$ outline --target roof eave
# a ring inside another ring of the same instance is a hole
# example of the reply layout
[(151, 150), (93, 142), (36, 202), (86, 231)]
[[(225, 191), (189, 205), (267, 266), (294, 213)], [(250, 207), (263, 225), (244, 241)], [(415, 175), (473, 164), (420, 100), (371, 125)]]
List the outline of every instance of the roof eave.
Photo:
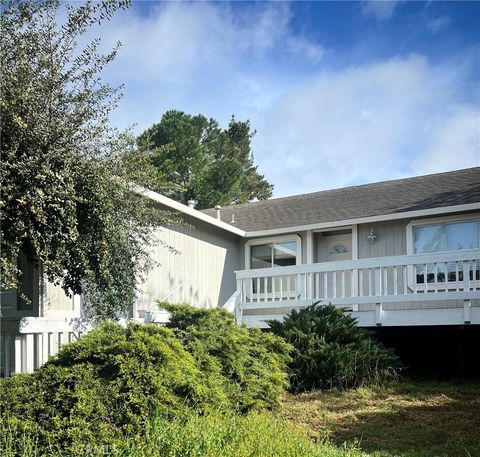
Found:
[(247, 231), (245, 235), (248, 238), (260, 237), (292, 233), (310, 230), (315, 230), (333, 227), (337, 227), (348, 226), (358, 224), (378, 222), (389, 220), (394, 220), (434, 215), (446, 214), (459, 212), (480, 210), (480, 202), (474, 203), (431, 208), (419, 210), (401, 212), (356, 218), (341, 220), (337, 220), (325, 222), (287, 227), (262, 230)]
[(171, 209), (187, 215), (234, 234), (242, 237), (246, 237), (246, 232), (240, 229), (197, 210), (160, 194), (138, 185), (134, 184), (131, 186), (135, 192), (146, 197)]

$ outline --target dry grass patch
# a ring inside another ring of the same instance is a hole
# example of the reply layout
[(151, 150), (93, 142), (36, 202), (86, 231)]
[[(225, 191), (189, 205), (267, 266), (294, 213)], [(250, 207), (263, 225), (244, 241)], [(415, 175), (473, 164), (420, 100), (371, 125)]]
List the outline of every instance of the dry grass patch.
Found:
[(473, 457), (480, 456), (480, 384), (466, 384), (409, 382), (383, 387), (361, 388), (344, 391), (337, 390), (286, 396), (283, 404), (282, 416), (295, 423), (306, 427), (312, 436), (340, 445), (344, 443), (359, 443), (360, 448), (374, 456), (397, 457)]

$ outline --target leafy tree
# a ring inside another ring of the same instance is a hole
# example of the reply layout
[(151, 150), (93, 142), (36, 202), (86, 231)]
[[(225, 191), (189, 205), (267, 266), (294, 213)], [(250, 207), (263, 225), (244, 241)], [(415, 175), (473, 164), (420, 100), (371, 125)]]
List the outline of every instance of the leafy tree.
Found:
[(158, 170), (157, 189), (172, 198), (185, 203), (189, 200), (196, 200), (198, 209), (212, 207), (217, 204), (224, 205), (247, 202), (256, 198), (261, 200), (271, 197), (273, 186), (258, 172), (253, 160), (251, 141), (253, 134), (249, 121), (238, 121), (232, 116), (227, 129), (221, 129), (216, 120), (207, 118), (202, 115), (192, 115), (173, 110), (165, 113), (159, 123), (146, 130), (137, 140), (143, 150), (154, 150), (152, 161)]
[(144, 152), (133, 154), (136, 141), (127, 133), (120, 133), (109, 126), (109, 114), (116, 107), (121, 95), (120, 90), (102, 82), (99, 74), (116, 56), (120, 44), (107, 54), (100, 53), (100, 40), (96, 39), (82, 48), (77, 42), (92, 27), (110, 18), (115, 12), (128, 7), (128, 1), (109, 0), (64, 6), (67, 18), (61, 23), (56, 22), (61, 8), (58, 0), (31, 1), (11, 0), (2, 4), (0, 53), (2, 70), (0, 107), (2, 116), (1, 133), (2, 160), (0, 173), (2, 189), (0, 201), (2, 241), (1, 248), (2, 288), (18, 287), (21, 273), (17, 265), (18, 254), (23, 251), (31, 261), (42, 265), (49, 280), (61, 285), (67, 293), (86, 291), (86, 304), (92, 316), (99, 318), (114, 318), (128, 313), (133, 303), (136, 287), (149, 263), (147, 250), (153, 227), (158, 223), (168, 221), (169, 216), (152, 209), (147, 201), (133, 192), (129, 183), (134, 169), (137, 183), (148, 185), (156, 169), (134, 165), (150, 163)]

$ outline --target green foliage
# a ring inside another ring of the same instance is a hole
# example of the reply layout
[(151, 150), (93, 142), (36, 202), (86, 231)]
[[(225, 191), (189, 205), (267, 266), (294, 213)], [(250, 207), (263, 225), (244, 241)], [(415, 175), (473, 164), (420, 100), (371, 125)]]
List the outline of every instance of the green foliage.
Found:
[(292, 388), (297, 391), (336, 387), (349, 387), (380, 383), (397, 378), (400, 367), (399, 360), (394, 353), (372, 338), (368, 332), (357, 327), (356, 320), (333, 305), (320, 306), (316, 304), (300, 310), (294, 310), (282, 321), (270, 321), (269, 325), (273, 333), (282, 337), (294, 347), (290, 368), (291, 372), (290, 380)]
[(172, 315), (168, 327), (172, 328), (183, 342), (186, 348), (198, 362), (203, 372), (211, 373), (236, 409), (243, 412), (253, 409), (273, 408), (278, 405), (279, 398), (287, 387), (286, 376), (286, 366), (291, 348), (284, 340), (270, 333), (263, 333), (258, 329), (248, 329), (243, 326), (236, 325), (232, 314), (221, 308), (207, 309), (194, 308), (188, 305), (170, 305), (166, 303), (157, 303), (162, 308), (168, 309)]
[(186, 204), (188, 200), (197, 200), (197, 209), (209, 208), (218, 204), (223, 205), (247, 202), (255, 198), (262, 200), (272, 196), (272, 187), (263, 176), (259, 174), (253, 160), (251, 148), (251, 140), (255, 132), (252, 132), (249, 122), (237, 121), (233, 116), (227, 129), (221, 129), (216, 120), (207, 118), (201, 115), (190, 115), (183, 112), (171, 110), (165, 113), (159, 123), (146, 130), (137, 140), (143, 150), (154, 150), (152, 161), (158, 170), (156, 188), (170, 197)]
[(149, 422), (144, 433), (133, 435), (106, 445), (81, 444), (66, 453), (52, 444), (40, 447), (31, 436), (26, 435), (21, 438), (23, 447), (19, 453), (12, 443), (15, 438), (7, 431), (0, 435), (0, 444), (4, 457), (84, 457), (88, 455), (117, 455), (125, 457), (252, 457), (368, 457), (353, 446), (344, 446), (337, 448), (330, 445), (313, 442), (304, 430), (278, 419), (267, 413), (254, 413), (244, 416), (229, 414), (210, 413), (206, 415), (193, 414), (169, 420), (159, 416)]
[(82, 48), (78, 46), (86, 32), (128, 5), (128, 1), (109, 0), (65, 5), (66, 17), (62, 23), (58, 23), (60, 5), (57, 0), (35, 1), (12, 0), (2, 3), (0, 50), (2, 73), (0, 80), (1, 138), (2, 161), (0, 170), (1, 188), (0, 208), (1, 226), (1, 288), (18, 287), (21, 273), (17, 265), (18, 254), (23, 251), (30, 261), (43, 266), (50, 281), (60, 284), (67, 293), (78, 293), (86, 286), (87, 309), (94, 318), (110, 318), (128, 315), (134, 299), (135, 289), (149, 265), (148, 246), (152, 241), (151, 226), (170, 220), (167, 215), (154, 210), (126, 184), (133, 179), (136, 183), (147, 185), (154, 179), (155, 168), (144, 166), (151, 161), (146, 153), (137, 152), (135, 140), (127, 133), (119, 133), (108, 125), (109, 114), (118, 105), (120, 90), (103, 83), (100, 77), (102, 71), (116, 56), (118, 46), (107, 54), (100, 53), (100, 40), (95, 40)]
[(11, 440), (10, 446), (23, 446), (22, 442), (73, 453), (81, 446), (111, 446), (126, 436), (134, 436), (143, 430), (150, 419), (156, 415), (167, 421), (194, 413), (205, 414), (213, 411), (241, 413), (276, 407), (286, 385), (286, 364), (290, 347), (280, 338), (234, 325), (232, 316), (223, 310), (197, 310), (186, 305), (173, 308), (175, 330), (151, 325), (131, 324), (126, 328), (114, 323), (104, 323), (78, 340), (62, 348), (58, 355), (32, 374), (23, 374), (0, 382), (0, 440)]
[(80, 445), (91, 444), (108, 444), (125, 434), (139, 432), (154, 412), (167, 418), (188, 413), (192, 408), (203, 413), (225, 403), (225, 395), (215, 385), (210, 373), (201, 371), (194, 357), (189, 354), (170, 330), (150, 325), (131, 325), (126, 329), (116, 324), (106, 323), (75, 342), (66, 346), (43, 367), (29, 375), (22, 375), (0, 382), (0, 409), (4, 428), (8, 428), (17, 437), (16, 442), (21, 443), (21, 436), (26, 434), (36, 439), (40, 446), (46, 446), (49, 441), (65, 450), (71, 450)]

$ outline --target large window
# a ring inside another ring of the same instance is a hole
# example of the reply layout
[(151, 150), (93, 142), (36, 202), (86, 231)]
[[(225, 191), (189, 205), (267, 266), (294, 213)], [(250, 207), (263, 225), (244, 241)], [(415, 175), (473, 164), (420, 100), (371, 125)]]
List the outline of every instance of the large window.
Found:
[[(448, 251), (452, 251), (478, 249), (480, 245), (480, 221), (472, 221), (443, 223), (425, 226), (418, 226), (413, 228), (414, 248), (414, 252), (418, 254)], [(463, 272), (454, 261), (446, 264), (429, 265), (416, 265), (416, 279), (417, 283), (430, 283), (435, 282), (435, 278), (439, 282), (463, 281)], [(470, 270), (470, 280), (479, 280), (479, 269), (477, 263), (476, 268)]]
[(252, 269), (295, 265), (297, 256), (297, 244), (295, 240), (282, 242), (264, 244), (251, 246), (250, 264)]
[(444, 251), (471, 249), (479, 249), (479, 221), (468, 221), (466, 222), (458, 222), (419, 227), (414, 228), (415, 253), (426, 253)]

